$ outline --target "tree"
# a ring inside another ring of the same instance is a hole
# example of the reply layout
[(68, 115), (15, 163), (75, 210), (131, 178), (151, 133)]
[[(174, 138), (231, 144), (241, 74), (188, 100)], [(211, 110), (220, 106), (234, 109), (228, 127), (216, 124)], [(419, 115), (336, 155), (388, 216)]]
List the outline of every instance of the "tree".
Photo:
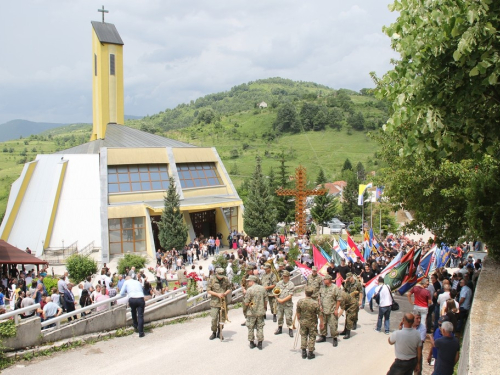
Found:
[(360, 112), (358, 112), (353, 115), (349, 116), (348, 120), (347, 118), (347, 123), (355, 130), (360, 131), (364, 130), (365, 126), (365, 120), (363, 114)]
[(251, 237), (263, 237), (268, 236), (276, 230), (277, 220), (277, 211), (275, 207), (273, 195), (270, 193), (268, 183), (262, 174), (260, 158), (257, 158), (255, 170), (252, 176), (249, 189), (247, 202), (245, 207), (244, 218), (244, 231)]
[(273, 124), (273, 129), (277, 132), (299, 132), (301, 129), (301, 125), (300, 120), (297, 114), (295, 106), (291, 103), (285, 103), (278, 109), (277, 116)]
[(359, 182), (364, 182), (366, 178), (366, 172), (364, 166), (361, 162), (358, 162), (357, 166), (356, 167), (357, 178)]
[(188, 229), (183, 219), (183, 215), (180, 210), (180, 199), (177, 193), (174, 179), (170, 176), (170, 183), (165, 197), (164, 198), (164, 207), (159, 224), (159, 238), (161, 246), (169, 251), (173, 248), (181, 249), (185, 246), (188, 236)]
[[(277, 218), (278, 222), (283, 222), (287, 224), (294, 221), (295, 213), (295, 209), (294, 202), (292, 201), (290, 196), (275, 196), (275, 204), (277, 211)], [(276, 180), (276, 185), (274, 190), (272, 193), (277, 189), (281, 188), (285, 189), (290, 187), (290, 183), (288, 171), (288, 167), (285, 163), (286, 161), (284, 152), (282, 152), (280, 156), (280, 164), (279, 168), (278, 177)]]
[[(338, 210), (338, 201), (334, 197), (327, 193), (323, 195), (318, 195), (314, 197), (314, 205), (310, 211), (312, 216), (315, 221), (323, 227), (330, 220), (337, 214)], [(316, 184), (321, 186), (322, 190), (325, 188), (325, 184), (327, 181), (323, 169), (320, 169)]]
[(342, 110), (338, 108), (332, 108), (328, 113), (327, 119), (328, 125), (329, 126), (334, 129), (340, 130), (342, 126), (342, 122), (344, 117)]
[(304, 129), (306, 131), (315, 129), (314, 128), (314, 119), (318, 112), (319, 106), (313, 103), (311, 103), (305, 102), (302, 107), (300, 111), (300, 119)]
[[(379, 79), (372, 73), (377, 83), (376, 95), (392, 104), (391, 114), (385, 126), (385, 135), (381, 136), (382, 150), (381, 156), (390, 165), (385, 174), (386, 187), (392, 203), (415, 213), (411, 227), (430, 228), (438, 237), (438, 241), (454, 242), (462, 236), (470, 238), (478, 237), (490, 246), (490, 255), (500, 258), (500, 232), (493, 230), (500, 214), (497, 195), (492, 194), (500, 183), (500, 175), (495, 172), (500, 153), (500, 133), (497, 128), (500, 121), (500, 91), (497, 83), (500, 66), (498, 32), (500, 17), (500, 3), (492, 1), (446, 1), (422, 2), (412, 0), (394, 2), (391, 9), (400, 13), (395, 23), (383, 29), (391, 39), (393, 49), (402, 56), (394, 63), (396, 67)], [(481, 211), (477, 207), (488, 208)]]
[(84, 280), (89, 276), (94, 275), (97, 271), (97, 263), (92, 259), (86, 256), (75, 254), (69, 257), (66, 262), (66, 268), (69, 274), (70, 280), (75, 283), (78, 283)]
[(361, 206), (358, 206), (358, 201), (359, 183), (355, 173), (351, 171), (345, 171), (345, 176), (347, 184), (342, 193), (343, 202), (342, 203), (342, 217), (343, 221), (347, 222), (351, 221), (356, 216), (361, 216)]
[(352, 171), (353, 169), (352, 165), (349, 159), (347, 158), (344, 163), (342, 168), (342, 172), (347, 171)]

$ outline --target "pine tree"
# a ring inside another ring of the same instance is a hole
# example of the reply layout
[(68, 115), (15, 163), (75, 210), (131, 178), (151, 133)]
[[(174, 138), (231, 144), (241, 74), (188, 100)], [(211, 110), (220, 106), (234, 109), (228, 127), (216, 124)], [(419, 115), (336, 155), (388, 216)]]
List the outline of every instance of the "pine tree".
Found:
[(352, 171), (353, 169), (352, 165), (349, 159), (347, 158), (344, 163), (343, 167), (342, 168), (342, 172), (347, 171), (345, 170), (349, 170)]
[[(277, 211), (277, 218), (278, 222), (283, 222), (287, 224), (293, 221), (295, 217), (295, 213), (294, 202), (292, 201), (290, 196), (276, 196), (275, 200), (275, 204)], [(288, 176), (288, 167), (285, 163), (286, 161), (284, 151), (280, 156), (280, 164), (278, 176), (276, 184), (277, 184), (276, 188), (280, 188), (285, 189), (290, 187), (290, 182)]]
[(251, 237), (263, 237), (268, 236), (276, 230), (277, 220), (277, 213), (274, 201), (274, 197), (270, 192), (268, 183), (262, 173), (260, 158), (257, 158), (256, 166), (250, 184), (247, 202), (245, 206), (244, 219), (244, 231)]
[[(317, 223), (323, 227), (330, 220), (338, 213), (338, 203), (337, 199), (327, 193), (327, 194), (315, 196), (314, 199), (314, 205), (311, 209), (311, 214), (313, 218)], [(322, 187), (320, 188), (325, 188), (325, 184), (327, 181), (323, 169), (320, 170), (316, 183)]]
[(167, 195), (164, 198), (164, 207), (159, 224), (159, 238), (161, 246), (167, 250), (171, 250), (172, 248), (181, 249), (185, 246), (188, 236), (188, 228), (183, 219), (183, 215), (180, 211), (180, 198), (176, 190), (175, 181), (171, 176), (169, 187), (167, 191)]
[(366, 172), (364, 166), (361, 162), (359, 162), (356, 167), (357, 177), (359, 182), (364, 182), (366, 178)]
[(347, 222), (351, 221), (356, 216), (361, 216), (361, 206), (358, 206), (359, 183), (357, 177), (357, 176), (354, 172), (350, 172), (344, 171), (347, 184), (343, 191), (342, 195), (343, 199), (342, 208), (342, 217), (343, 221)]

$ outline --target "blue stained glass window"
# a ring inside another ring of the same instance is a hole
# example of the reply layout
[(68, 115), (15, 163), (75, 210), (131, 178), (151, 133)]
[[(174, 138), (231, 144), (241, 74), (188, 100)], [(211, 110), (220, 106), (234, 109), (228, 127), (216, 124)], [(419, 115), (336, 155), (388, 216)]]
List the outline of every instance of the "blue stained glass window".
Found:
[[(169, 185), (169, 178), (167, 170), (167, 165), (163, 164), (152, 164), (150, 165), (132, 165), (110, 166), (108, 168), (108, 192), (112, 193), (159, 190), (166, 190)], [(189, 171), (187, 171), (188, 175), (189, 177)]]
[(215, 163), (183, 163), (181, 164), (177, 164), (177, 169), (182, 188), (195, 188), (224, 185), (217, 171)]

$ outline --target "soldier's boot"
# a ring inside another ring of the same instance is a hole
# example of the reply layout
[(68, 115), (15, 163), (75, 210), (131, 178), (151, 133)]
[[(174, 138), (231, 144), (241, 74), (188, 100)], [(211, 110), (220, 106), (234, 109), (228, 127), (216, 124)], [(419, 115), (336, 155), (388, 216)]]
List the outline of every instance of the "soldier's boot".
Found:
[(250, 349), (252, 349), (256, 347), (255, 342), (254, 341), (250, 341)]
[(334, 337), (333, 340), (333, 347), (337, 347), (338, 345), (338, 341), (337, 337)]
[(293, 333), (293, 329), (289, 328), (289, 336), (293, 338), (294, 337)]
[(307, 357), (309, 359), (314, 359), (315, 357), (315, 353), (314, 355), (313, 351), (309, 351)]
[(307, 358), (307, 353), (306, 349), (302, 349), (302, 358), (305, 359)]
[(338, 334), (340, 335), (345, 335), (346, 334), (346, 330), (345, 327), (343, 331)]
[(356, 330), (357, 326), (357, 322), (356, 321), (353, 325), (353, 326), (352, 330)]
[(277, 322), (277, 315), (275, 314), (273, 314), (273, 322)]
[(348, 339), (352, 336), (350, 336), (351, 331), (350, 330), (346, 330), (346, 335), (345, 333), (344, 339)]
[(316, 343), (318, 343), (325, 342), (326, 340), (326, 336), (322, 335), (320, 335), (318, 339), (317, 338)]
[(246, 326), (246, 322), (245, 322), (240, 325), (242, 326)]
[(279, 328), (274, 332), (275, 335), (282, 334), (282, 326), (277, 327)]
[(214, 340), (216, 337), (216, 332), (212, 332), (212, 334), (209, 338), (209, 340)]
[(258, 341), (257, 347), (260, 351), (261, 350), (263, 349), (262, 345), (262, 341)]

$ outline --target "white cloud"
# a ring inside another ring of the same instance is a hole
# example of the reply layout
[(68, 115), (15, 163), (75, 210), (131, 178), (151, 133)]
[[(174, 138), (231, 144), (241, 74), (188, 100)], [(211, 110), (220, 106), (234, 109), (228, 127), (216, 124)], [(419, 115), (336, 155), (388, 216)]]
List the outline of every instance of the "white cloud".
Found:
[[(393, 22), (396, 16), (387, 10), (388, 0), (360, 0), (355, 4), (339, 0), (314, 0), (306, 2), (296, 0), (254, 1), (205, 0), (180, 1), (143, 0), (139, 2), (111, 0), (105, 5), (110, 11), (105, 20), (115, 24), (124, 41), (125, 97), (125, 113), (133, 115), (152, 114), (209, 93), (220, 91), (251, 80), (276, 76), (298, 80), (313, 81), (337, 88), (343, 87), (358, 90), (363, 87), (372, 87), (369, 71), (375, 71), (380, 75), (390, 68), (390, 61), (395, 55), (390, 48), (390, 39), (381, 33), (382, 26)], [(0, 20), (6, 32), (0, 34), (0, 47), (3, 52), (0, 61), (0, 123), (16, 118), (44, 121), (72, 122), (91, 121), (91, 20), (101, 20), (97, 10), (103, 4), (94, 0), (26, 0), (4, 3)]]

